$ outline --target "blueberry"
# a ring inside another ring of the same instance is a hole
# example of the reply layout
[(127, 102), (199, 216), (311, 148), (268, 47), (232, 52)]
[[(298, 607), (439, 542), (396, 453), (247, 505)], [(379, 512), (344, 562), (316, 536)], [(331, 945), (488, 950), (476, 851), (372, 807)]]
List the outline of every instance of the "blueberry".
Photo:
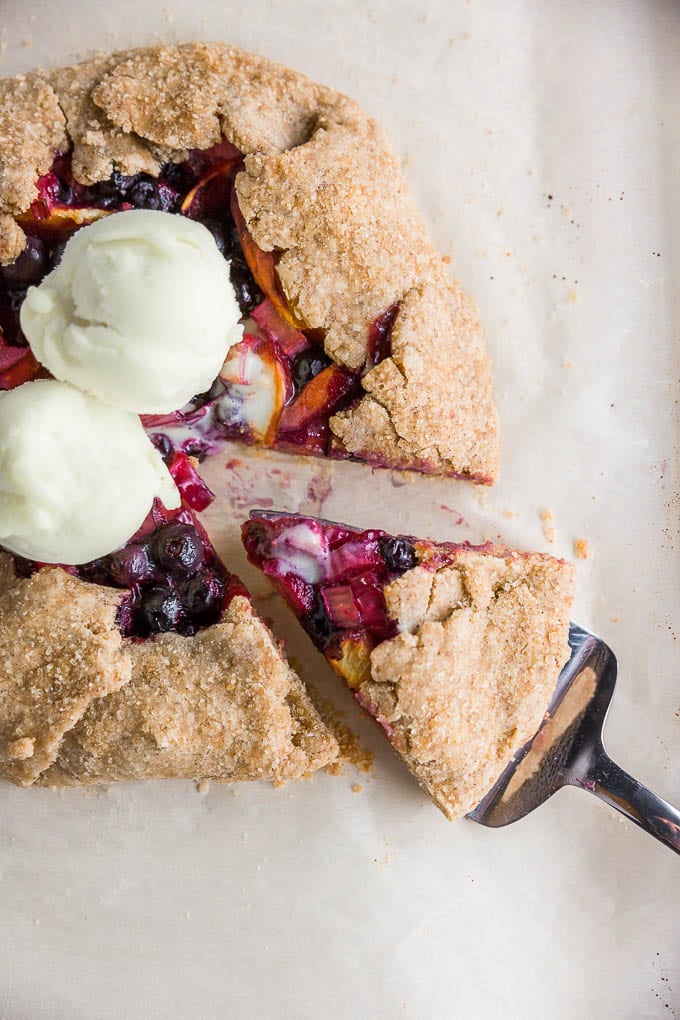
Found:
[(298, 356), (292, 367), (292, 374), (296, 392), (303, 388), (303, 386), (317, 375), (332, 362), (321, 349), (310, 352), (305, 352)]
[(116, 625), (124, 637), (131, 637), (135, 630), (135, 608), (131, 594), (129, 593), (120, 600), (115, 619)]
[(201, 567), (204, 557), (204, 552), (200, 537), (195, 528), (190, 525), (179, 523), (173, 523), (164, 526), (156, 533), (153, 539), (153, 554), (161, 566), (173, 574), (188, 576), (194, 573)]
[(183, 620), (185, 614), (179, 594), (168, 586), (157, 586), (145, 591), (140, 603), (141, 614), (149, 629), (153, 633), (175, 631)]
[(155, 182), (147, 180), (140, 180), (133, 184), (126, 193), (126, 200), (137, 208), (159, 210), (163, 208), (163, 200), (157, 184)]
[(170, 163), (163, 166), (161, 173), (162, 178), (168, 182), (170, 186), (179, 192), (186, 193), (192, 186), (194, 178), (190, 170), (181, 164), (176, 164)]
[(78, 576), (94, 583), (105, 585), (110, 585), (110, 565), (107, 557), (102, 557), (81, 565), (77, 568)]
[(48, 268), (48, 260), (45, 246), (39, 238), (29, 236), (24, 250), (19, 256), (14, 263), (0, 268), (0, 279), (7, 289), (23, 289), (40, 281)]
[(110, 179), (84, 189), (81, 200), (84, 204), (97, 206), (101, 208), (111, 208), (120, 205), (126, 198), (128, 191), (142, 179), (140, 174), (128, 176), (122, 174), (115, 170)]
[(411, 542), (403, 538), (389, 537), (384, 537), (379, 540), (380, 549), (389, 570), (396, 573), (402, 573), (416, 566), (417, 560), (415, 549)]
[(239, 233), (234, 221), (230, 218), (223, 226), (223, 234), (225, 246), (225, 251), (230, 257), (234, 256), (243, 262), (244, 258)]
[(113, 209), (118, 207), (120, 203), (120, 199), (118, 195), (94, 194), (92, 201), (92, 205), (102, 209)]
[(208, 569), (204, 569), (183, 585), (182, 594), (183, 603), (188, 613), (194, 617), (201, 617), (219, 608), (224, 594), (224, 585), (220, 578), (212, 571)]
[(201, 462), (205, 459), (209, 452), (210, 446), (208, 442), (199, 437), (194, 437), (183, 442), (182, 447), (182, 452), (188, 456), (192, 457)]
[(212, 218), (201, 219), (202, 224), (206, 227), (212, 235), (221, 254), (227, 255), (227, 247), (224, 228), (220, 221)]
[(73, 190), (71, 186), (63, 180), (59, 178), (59, 188), (57, 196), (56, 196), (59, 203), (63, 205), (72, 205), (74, 198)]
[(174, 448), (173, 443), (167, 435), (163, 433), (154, 433), (150, 435), (151, 441), (160, 454), (163, 459), (166, 460), (172, 455)]
[(14, 569), (17, 577), (28, 578), (39, 569), (38, 564), (34, 561), (26, 559), (17, 555), (14, 555)]
[(49, 258), (50, 269), (53, 269), (60, 264), (67, 242), (68, 241), (63, 241), (51, 247)]
[(114, 171), (109, 182), (105, 182), (106, 185), (105, 194), (115, 194), (122, 198), (126, 196), (129, 189), (137, 183), (141, 179), (141, 174), (129, 175), (124, 175), (117, 171)]
[[(224, 394), (226, 387), (222, 379), (218, 376), (207, 391), (194, 395), (189, 402), (189, 406), (194, 410), (198, 409), (207, 404), (215, 401)], [(188, 452), (186, 442), (181, 447), (186, 452)]]
[(242, 313), (247, 315), (263, 300), (263, 296), (256, 283), (245, 261), (241, 258), (234, 256), (231, 261), (230, 268), (230, 276), (232, 284), (236, 291), (237, 300)]
[(147, 548), (142, 544), (132, 544), (111, 555), (109, 569), (112, 577), (120, 586), (131, 587), (139, 584), (150, 577), (154, 571)]
[(137, 208), (170, 212), (176, 212), (180, 203), (180, 197), (177, 191), (164, 181), (154, 181), (150, 179), (140, 179), (130, 186), (125, 193), (125, 200)]
[(22, 288), (23, 289), (13, 289), (7, 293), (7, 304), (11, 312), (15, 314), (18, 318), (21, 306), (23, 303), (26, 296), (27, 290)]
[(323, 601), (319, 595), (317, 595), (314, 608), (304, 619), (304, 624), (311, 636), (319, 641), (323, 644), (334, 634), (335, 630), (324, 605)]
[(0, 286), (0, 333), (6, 342), (12, 345), (25, 346), (26, 342), (21, 330), (19, 318), (20, 308), (25, 296), (25, 290), (15, 290), (3, 292)]

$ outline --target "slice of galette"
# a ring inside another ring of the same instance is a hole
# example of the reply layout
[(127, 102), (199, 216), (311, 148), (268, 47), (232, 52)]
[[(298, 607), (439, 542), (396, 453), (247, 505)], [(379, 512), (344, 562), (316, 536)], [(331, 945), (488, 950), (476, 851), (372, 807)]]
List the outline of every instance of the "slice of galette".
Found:
[(559, 673), (569, 656), (568, 629), (574, 582), (573, 566), (540, 553), (520, 553), (497, 546), (442, 543), (391, 535), (379, 530), (362, 531), (308, 517), (255, 513), (243, 527), (243, 540), (250, 561), (262, 570), (290, 606), (313, 641), (337, 673), (345, 679), (359, 704), (374, 718), (416, 778), (450, 820), (471, 810), (487, 793), (515, 751), (534, 735), (545, 713)]
[(209, 495), (185, 460), (177, 459), (173, 470), (185, 500), (180, 510), (168, 511), (157, 501), (137, 534), (117, 552), (77, 568), (41, 565), (0, 551), (0, 641), (3, 657), (0, 679), (0, 775), (20, 785), (64, 786), (150, 778), (210, 778), (222, 781), (265, 779), (277, 782), (298, 777), (325, 765), (336, 756), (338, 746), (313, 707), (297, 675), (285, 661), (271, 633), (255, 613), (245, 587), (223, 566), (190, 506), (203, 507)]
[(76, 230), (125, 209), (145, 208), (193, 218), (207, 226), (230, 264), (247, 334), (232, 348), (211, 387), (171, 413), (146, 419), (147, 428), (169, 435), (178, 450), (206, 455), (233, 438), (302, 454), (360, 459), (373, 464), (492, 482), (498, 466), (498, 431), (487, 357), (476, 312), (459, 285), (450, 280), (407, 193), (401, 170), (378, 126), (349, 99), (286, 68), (227, 45), (194, 43), (98, 57), (73, 67), (0, 80), (0, 304), (0, 388), (39, 376), (42, 371), (20, 331), (19, 312), (27, 287), (39, 282), (60, 260), (65, 240)]

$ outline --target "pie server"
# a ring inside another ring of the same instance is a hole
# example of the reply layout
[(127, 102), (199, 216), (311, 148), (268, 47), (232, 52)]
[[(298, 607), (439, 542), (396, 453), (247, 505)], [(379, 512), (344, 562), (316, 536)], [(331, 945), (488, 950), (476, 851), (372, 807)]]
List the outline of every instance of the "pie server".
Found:
[(604, 749), (602, 732), (616, 682), (617, 662), (612, 650), (599, 638), (575, 624), (571, 624), (569, 639), (572, 655), (559, 676), (554, 695), (542, 725), (535, 736), (515, 755), (489, 793), (467, 817), (486, 826), (499, 827), (515, 822), (546, 801), (555, 791), (567, 785), (589, 792), (620, 812), (669, 848), (680, 854), (680, 811), (653, 793), (613, 762)]

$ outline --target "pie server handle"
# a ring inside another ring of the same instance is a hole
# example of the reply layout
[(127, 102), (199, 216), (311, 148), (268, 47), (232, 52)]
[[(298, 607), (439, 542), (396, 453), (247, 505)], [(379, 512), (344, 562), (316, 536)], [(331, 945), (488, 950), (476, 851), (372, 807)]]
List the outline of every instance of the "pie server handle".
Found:
[(603, 745), (592, 748), (584, 758), (577, 758), (570, 766), (563, 778), (566, 783), (591, 793), (629, 819), (669, 848), (680, 854), (680, 811), (651, 791), (615, 763), (607, 754)]

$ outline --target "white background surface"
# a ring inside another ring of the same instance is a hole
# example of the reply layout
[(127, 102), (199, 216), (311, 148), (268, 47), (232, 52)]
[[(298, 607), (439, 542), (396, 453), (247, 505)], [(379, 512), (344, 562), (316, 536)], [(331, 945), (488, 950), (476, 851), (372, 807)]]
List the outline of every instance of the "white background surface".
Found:
[[(395, 478), (352, 465), (323, 466), (309, 461), (291, 475), (291, 459), (270, 455), (240, 461), (228, 477), (222, 458), (212, 465), (210, 481), (229, 490), (236, 517), (212, 523), (241, 570), (233, 529), (250, 505), (270, 501), (345, 519), (440, 537), (482, 538), (503, 532), (509, 542), (571, 556), (573, 539), (587, 538), (593, 557), (580, 564), (576, 618), (606, 638), (619, 655), (621, 675), (606, 735), (611, 755), (670, 800), (680, 801), (680, 674), (678, 574), (678, 399), (680, 167), (680, 5), (671, 2), (444, 0), (357, 3), (148, 1), (0, 0), (0, 74), (58, 63), (101, 49), (165, 39), (223, 38), (260, 51), (354, 95), (387, 127), (437, 244), (454, 255), (454, 269), (478, 300), (487, 331), (504, 431), (502, 479), (490, 493), (436, 480)], [(441, 817), (340, 690), (335, 699), (377, 758), (372, 775), (321, 776), (276, 790), (263, 786), (215, 787), (201, 797), (191, 783), (143, 784), (57, 794), (0, 787), (0, 1016), (5, 1020), (217, 1017), (298, 1020), (500, 1018), (648, 1018), (680, 1016), (680, 863), (672, 854), (583, 794), (566, 790), (520, 824), (498, 832)], [(326, 669), (284, 610), (268, 597), (263, 603), (308, 675), (335, 689)], [(548, 544), (539, 518), (551, 510), (557, 539)]]

